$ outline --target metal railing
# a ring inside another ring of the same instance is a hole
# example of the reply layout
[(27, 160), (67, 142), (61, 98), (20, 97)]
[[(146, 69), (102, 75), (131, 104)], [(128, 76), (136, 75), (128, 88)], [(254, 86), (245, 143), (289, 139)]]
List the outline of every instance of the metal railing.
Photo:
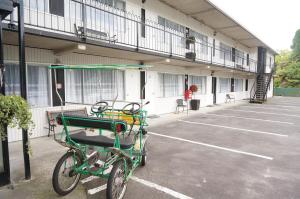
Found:
[[(25, 27), (29, 27), (67, 35), (79, 37), (83, 39), (87, 39), (109, 43), (113, 45), (137, 49), (141, 49), (145, 51), (154, 52), (169, 56), (184, 58), (199, 62), (252, 72), (256, 72), (257, 65), (256, 61), (242, 56), (232, 55), (231, 51), (225, 51), (216, 46), (215, 47), (196, 38), (188, 48), (186, 34), (183, 32), (176, 31), (149, 20), (144, 21), (138, 16), (104, 4), (94, 0), (65, 0), (64, 8), (60, 16), (51, 13), (51, 10), (47, 4), (48, 0), (25, 0), (24, 21)], [(16, 23), (16, 11), (12, 15), (7, 18), (7, 22), (11, 24)]]

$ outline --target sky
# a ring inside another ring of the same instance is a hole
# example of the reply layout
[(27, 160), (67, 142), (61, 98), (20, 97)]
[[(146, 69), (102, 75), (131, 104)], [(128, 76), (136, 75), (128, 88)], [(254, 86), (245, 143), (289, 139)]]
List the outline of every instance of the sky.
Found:
[(252, 33), (264, 42), (275, 50), (279, 51), (285, 49), (290, 49), (295, 32), (300, 28), (300, 0), (209, 0), (246, 28)]

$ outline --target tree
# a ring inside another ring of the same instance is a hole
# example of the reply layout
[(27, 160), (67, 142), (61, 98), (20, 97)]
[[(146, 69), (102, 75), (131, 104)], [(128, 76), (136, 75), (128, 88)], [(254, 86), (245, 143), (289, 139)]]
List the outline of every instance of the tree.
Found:
[(292, 57), (293, 61), (297, 61), (296, 62), (300, 61), (300, 29), (298, 30), (297, 30), (293, 39), (293, 43), (291, 47), (292, 51), (293, 49)]

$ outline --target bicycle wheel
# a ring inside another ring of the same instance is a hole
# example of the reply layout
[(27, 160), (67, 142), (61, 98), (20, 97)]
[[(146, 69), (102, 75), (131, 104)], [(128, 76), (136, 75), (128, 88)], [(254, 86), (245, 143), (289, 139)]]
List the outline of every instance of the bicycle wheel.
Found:
[(127, 183), (125, 179), (126, 177), (124, 166), (124, 161), (122, 160), (115, 162), (112, 169), (108, 179), (106, 193), (107, 199), (121, 199), (124, 197), (127, 186)]
[(141, 166), (145, 166), (147, 161), (147, 153), (146, 142), (145, 142), (143, 147), (141, 161)]
[(76, 187), (80, 179), (81, 175), (82, 174), (76, 173), (74, 172), (74, 168), (82, 164), (82, 162), (78, 154), (72, 152), (68, 152), (62, 156), (59, 160), (56, 165), (53, 173), (52, 180), (53, 187), (56, 193), (62, 196), (66, 195), (73, 191)]

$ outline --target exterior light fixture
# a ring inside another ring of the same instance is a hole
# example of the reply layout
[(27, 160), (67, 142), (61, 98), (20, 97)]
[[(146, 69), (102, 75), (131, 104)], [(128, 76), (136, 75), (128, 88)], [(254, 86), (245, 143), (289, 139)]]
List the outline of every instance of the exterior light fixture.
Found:
[(211, 66), (207, 66), (208, 70), (210, 67)]
[(86, 50), (86, 45), (82, 44), (78, 44), (77, 48), (78, 46), (78, 50)]
[(166, 61), (164, 62), (170, 63), (171, 60), (168, 58), (164, 60)]

